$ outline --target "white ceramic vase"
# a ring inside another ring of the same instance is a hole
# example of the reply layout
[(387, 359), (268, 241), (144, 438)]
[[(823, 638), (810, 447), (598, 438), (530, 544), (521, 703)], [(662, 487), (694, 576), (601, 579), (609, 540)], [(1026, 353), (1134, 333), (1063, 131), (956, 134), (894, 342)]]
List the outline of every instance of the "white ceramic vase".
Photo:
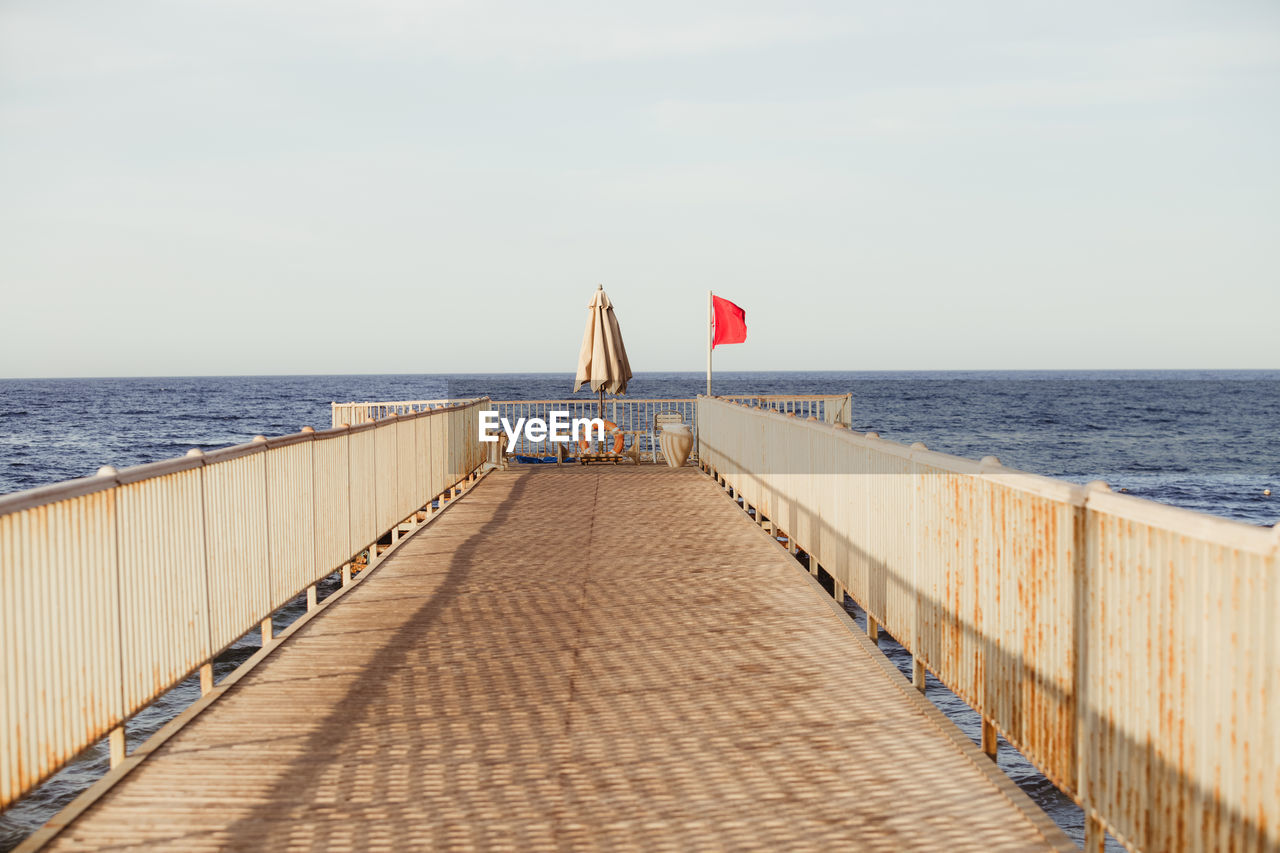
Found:
[(668, 465), (673, 468), (682, 467), (688, 459), (693, 447), (694, 437), (688, 425), (682, 424), (669, 424), (663, 426), (659, 441), (664, 456)]

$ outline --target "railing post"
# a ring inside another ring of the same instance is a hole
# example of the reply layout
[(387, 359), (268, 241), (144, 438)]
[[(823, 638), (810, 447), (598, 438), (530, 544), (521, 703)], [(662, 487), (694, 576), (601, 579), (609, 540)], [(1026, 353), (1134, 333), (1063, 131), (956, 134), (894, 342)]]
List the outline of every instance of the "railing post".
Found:
[(1086, 812), (1084, 846), (1085, 853), (1104, 853), (1106, 844), (1106, 827), (1094, 809), (1088, 808)]
[(261, 635), (261, 643), (264, 648), (271, 643), (274, 637), (274, 629), (272, 617), (268, 616), (262, 620), (260, 625)]
[(912, 683), (914, 687), (922, 693), (926, 692), (926, 669), (924, 664), (918, 655), (913, 655)]
[[(310, 611), (315, 609), (317, 605), (317, 592), (316, 585), (313, 584), (307, 587), (307, 610)], [(372, 547), (376, 548), (376, 544)]]
[(200, 666), (199, 673), (201, 695), (205, 695), (213, 689), (214, 685), (212, 662), (206, 662)]
[(874, 642), (878, 644), (880, 631), (880, 625), (876, 618), (868, 613), (866, 617), (866, 632), (869, 638)]
[(998, 749), (998, 734), (993, 722), (990, 718), (984, 716), (982, 720), (981, 739), (981, 751), (994, 761), (997, 757)]
[(124, 725), (122, 724), (111, 730), (108, 736), (108, 740), (110, 767), (114, 768), (124, 761), (126, 757), (126, 734)]

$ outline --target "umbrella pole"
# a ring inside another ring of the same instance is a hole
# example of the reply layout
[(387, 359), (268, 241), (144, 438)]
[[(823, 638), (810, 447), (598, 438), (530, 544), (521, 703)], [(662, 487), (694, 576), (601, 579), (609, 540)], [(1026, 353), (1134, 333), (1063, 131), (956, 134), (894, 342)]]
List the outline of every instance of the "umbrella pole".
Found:
[(603, 420), (603, 408), (605, 392), (602, 388), (599, 394), (599, 401), (598, 416)]

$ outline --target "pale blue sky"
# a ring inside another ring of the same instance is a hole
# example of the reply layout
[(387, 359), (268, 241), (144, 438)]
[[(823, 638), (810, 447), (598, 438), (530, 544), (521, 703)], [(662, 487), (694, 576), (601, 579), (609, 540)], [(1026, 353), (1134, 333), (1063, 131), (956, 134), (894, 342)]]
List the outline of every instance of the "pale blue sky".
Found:
[(706, 288), (747, 308), (749, 342), (717, 351), (718, 369), (1143, 368), (1280, 368), (1280, 3), (1270, 0), (1198, 2), (652, 3), (647, 4), (253, 0), (238, 2), (4, 2), (0, 7), (0, 376), (572, 370), (592, 289), (602, 281), (614, 300), (635, 370), (702, 370)]

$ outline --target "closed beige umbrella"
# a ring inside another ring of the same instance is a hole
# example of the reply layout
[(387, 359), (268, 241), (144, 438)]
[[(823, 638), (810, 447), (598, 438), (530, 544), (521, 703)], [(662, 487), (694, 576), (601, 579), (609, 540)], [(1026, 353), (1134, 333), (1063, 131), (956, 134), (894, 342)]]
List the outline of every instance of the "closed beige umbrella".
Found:
[(624, 394), (632, 373), (626, 354), (619, 325), (615, 316), (612, 303), (599, 284), (588, 308), (589, 313), (575, 379), (574, 393), (585, 384), (589, 384), (591, 390), (600, 393), (600, 417), (603, 417), (604, 393)]

